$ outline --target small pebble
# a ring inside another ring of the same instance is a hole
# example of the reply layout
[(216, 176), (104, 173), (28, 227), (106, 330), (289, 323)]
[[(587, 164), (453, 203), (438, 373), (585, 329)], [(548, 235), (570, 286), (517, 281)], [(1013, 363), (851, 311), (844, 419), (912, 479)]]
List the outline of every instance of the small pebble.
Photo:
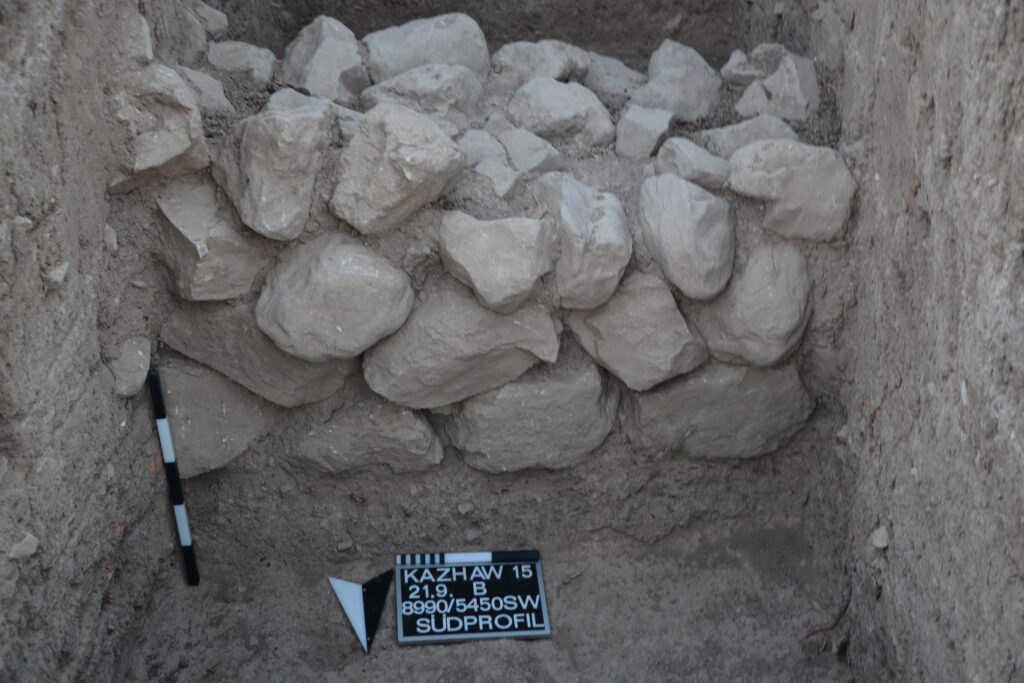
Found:
[(69, 261), (62, 261), (62, 262), (46, 271), (44, 273), (42, 277), (45, 285), (48, 290), (56, 290), (62, 286), (66, 278), (71, 265)]
[(480, 530), (472, 529), (467, 532), (465, 536), (466, 540), (470, 542), (475, 541), (480, 538), (481, 534)]
[(885, 550), (889, 545), (890, 540), (889, 538), (889, 534), (886, 528), (883, 526), (874, 530), (871, 535), (870, 540), (873, 547), (879, 550)]
[(39, 542), (38, 538), (28, 532), (24, 532), (22, 539), (10, 547), (8, 554), (9, 558), (17, 560), (28, 558), (35, 554), (38, 548)]
[(461, 503), (457, 505), (457, 509), (460, 515), (465, 515), (473, 511), (474, 507), (472, 503)]

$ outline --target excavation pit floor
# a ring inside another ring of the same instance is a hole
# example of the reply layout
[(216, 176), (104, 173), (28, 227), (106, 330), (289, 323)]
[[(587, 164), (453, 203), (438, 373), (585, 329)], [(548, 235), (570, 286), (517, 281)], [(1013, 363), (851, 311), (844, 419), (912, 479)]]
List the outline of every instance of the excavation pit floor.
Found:
[(695, 533), (678, 532), (651, 546), (613, 534), (578, 546), (541, 548), (552, 631), (550, 639), (527, 641), (503, 639), (441, 645), (399, 646), (396, 642), (393, 588), (371, 654), (364, 655), (327, 582), (327, 574), (362, 581), (388, 568), (391, 556), (325, 566), (253, 554), (218, 557), (217, 548), (204, 548), (202, 584), (193, 590), (173, 571), (158, 586), (122, 652), (118, 679), (190, 681), (240, 680), (289, 681), (411, 680), (422, 681), (492, 680), (611, 681), (683, 680), (848, 681), (863, 675), (843, 658), (844, 585), (830, 585), (815, 573), (811, 547), (799, 529), (778, 527), (746, 530), (721, 540), (700, 543)]

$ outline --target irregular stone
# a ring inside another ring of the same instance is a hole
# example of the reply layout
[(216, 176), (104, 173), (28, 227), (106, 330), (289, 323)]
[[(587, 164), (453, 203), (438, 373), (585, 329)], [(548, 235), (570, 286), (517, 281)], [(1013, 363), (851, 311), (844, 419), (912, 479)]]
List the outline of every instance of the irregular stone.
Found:
[(624, 105), (630, 98), (635, 90), (645, 83), (647, 79), (645, 75), (628, 67), (620, 60), (590, 52), (590, 65), (582, 82), (584, 86), (593, 91), (606, 106), (618, 108)]
[(339, 179), (331, 201), (331, 210), (363, 234), (380, 234), (395, 228), (422, 207), (440, 197), (464, 167), (465, 159), (458, 146), (429, 118), (399, 105), (381, 104), (366, 114), (358, 132), (341, 154)]
[(660, 451), (700, 459), (744, 459), (768, 455), (786, 444), (803, 426), (813, 412), (815, 401), (804, 387), (794, 365), (764, 370), (717, 364), (711, 364), (698, 372), (636, 396), (627, 417), (627, 432), (632, 443), (639, 449)]
[(609, 113), (594, 94), (578, 83), (562, 83), (549, 77), (537, 77), (524, 84), (513, 96), (508, 106), (508, 113), (512, 122), (544, 138), (564, 137), (588, 147), (607, 144), (614, 140), (615, 130)]
[(484, 160), (475, 166), (475, 172), (488, 178), (491, 182), (495, 194), (502, 199), (508, 199), (519, 193), (523, 186), (523, 175), (514, 170), (507, 165), (492, 158)]
[(643, 158), (651, 156), (666, 138), (674, 115), (672, 111), (661, 109), (649, 109), (631, 103), (621, 114), (616, 130), (616, 153), (624, 157)]
[(707, 359), (707, 350), (699, 334), (691, 328), (679, 310), (667, 285), (659, 277), (635, 271), (625, 279), (613, 297), (600, 308), (587, 312), (574, 312), (568, 319), (569, 326), (582, 347), (599, 363), (635, 391), (644, 391), (670, 378), (692, 371)]
[(487, 159), (495, 160), (503, 164), (507, 163), (507, 155), (504, 147), (489, 133), (483, 130), (468, 130), (459, 138), (458, 144), (465, 157), (467, 167), (473, 167)]
[(214, 369), (267, 400), (287, 408), (324, 399), (343, 388), (358, 365), (358, 361), (346, 359), (323, 363), (310, 363), (283, 352), (257, 328), (255, 319), (248, 305), (240, 303), (231, 305), (186, 306), (177, 309), (161, 328), (161, 340), (173, 349)]
[(807, 325), (811, 310), (809, 298), (811, 283), (803, 255), (793, 245), (780, 244), (757, 247), (751, 254), (745, 266), (733, 281), (724, 296), (699, 313), (698, 323), (714, 356), (723, 361), (762, 367), (774, 365), (796, 349)]
[(157, 197), (157, 204), (164, 218), (159, 235), (159, 250), (156, 256), (172, 271), (176, 293), (186, 300), (224, 300), (245, 295), (251, 291), (254, 278), (270, 259), (246, 239), (233, 210), (217, 196), (216, 186), (205, 178), (190, 176), (172, 182), (162, 188)]
[(19, 560), (26, 559), (32, 556), (37, 552), (39, 545), (39, 539), (33, 534), (23, 530), (21, 539), (10, 546), (7, 553), (8, 558), (14, 560)]
[(420, 472), (430, 470), (439, 465), (444, 455), (444, 448), (427, 420), (417, 412), (385, 401), (370, 392), (364, 392), (334, 412), (329, 420), (316, 426), (299, 441), (295, 456), (318, 470), (331, 474), (337, 474), (373, 466), (386, 466), (394, 473)]
[(670, 139), (661, 146), (655, 165), (658, 174), (673, 173), (688, 181), (699, 185), (709, 190), (718, 190), (724, 185), (729, 171), (729, 162), (712, 154), (685, 138), (679, 137)]
[(151, 345), (149, 339), (145, 337), (133, 337), (126, 340), (120, 345), (117, 356), (109, 362), (109, 367), (115, 378), (115, 394), (122, 398), (129, 398), (139, 393), (145, 383), (150, 364)]
[(353, 358), (402, 326), (412, 309), (414, 294), (407, 274), (360, 244), (348, 242), (343, 235), (328, 233), (288, 252), (268, 277), (255, 309), (257, 324), (283, 351), (314, 363), (337, 358)]
[(363, 64), (359, 43), (351, 30), (338, 20), (321, 15), (301, 30), (298, 35), (287, 47), (280, 74), (281, 80), (289, 85), (306, 90), (310, 95), (326, 98), (342, 104), (356, 105), (360, 94), (370, 83), (369, 76)]
[(411, 21), (396, 27), (392, 27), (366, 35), (363, 40), (367, 50), (367, 66), (372, 80), (378, 83), (415, 67), (430, 64), (453, 64), (465, 66), (471, 70), (482, 80), (486, 78), (490, 70), (490, 58), (485, 37), (478, 24), (466, 14), (454, 13)]
[(201, 0), (194, 0), (190, 9), (202, 25), (206, 32), (213, 37), (218, 38), (225, 34), (229, 27), (228, 17), (222, 12), (210, 6)]
[(494, 73), (492, 77), (501, 88), (516, 89), (533, 78), (541, 76), (548, 77), (559, 81), (582, 80), (587, 72), (590, 64), (589, 52), (558, 40), (542, 40), (536, 42), (518, 41), (506, 44), (497, 50), (491, 57), (491, 63)]
[(118, 252), (118, 236), (116, 230), (108, 224), (105, 224), (103, 233), (104, 245), (111, 254)]
[(740, 123), (715, 129), (704, 130), (695, 134), (695, 141), (713, 154), (728, 160), (738, 149), (758, 140), (778, 139), (797, 140), (797, 135), (785, 122), (775, 116), (765, 115), (760, 115)]
[(802, 121), (815, 113), (820, 105), (819, 89), (813, 64), (809, 59), (794, 55), (787, 55), (780, 61), (778, 69), (769, 77), (752, 83), (734, 107), (739, 116), (749, 117), (761, 114), (769, 114), (788, 120)]
[(55, 291), (60, 289), (64, 284), (71, 266), (69, 261), (65, 260), (43, 271), (42, 278), (45, 288), (49, 291)]
[(287, 413), (209, 368), (172, 355), (162, 360), (160, 370), (169, 422), (180, 475), (186, 479), (225, 467), (255, 442), (268, 434)]
[(447, 120), (461, 131), (467, 129), (472, 121), (480, 115), (483, 88), (477, 76), (469, 69), (459, 65), (429, 64), (413, 68), (363, 91), (361, 98), (365, 107), (369, 108), (383, 103), (398, 104), (431, 116)]
[(171, 67), (179, 74), (192, 89), (197, 99), (199, 105), (203, 110), (214, 113), (235, 114), (235, 109), (227, 99), (220, 81), (202, 72), (181, 66)]
[(555, 281), (563, 309), (590, 309), (605, 303), (613, 294), (632, 255), (632, 241), (627, 227), (624, 209), (618, 198), (614, 194), (597, 192), (565, 173), (549, 173), (538, 179), (534, 186), (535, 196), (553, 218), (558, 228), (561, 247), (555, 270)]
[(878, 550), (884, 550), (888, 548), (890, 541), (889, 533), (885, 526), (880, 526), (873, 531), (870, 536), (870, 542), (873, 547)]
[(763, 224), (764, 228), (784, 237), (821, 241), (841, 238), (852, 209), (852, 203), (857, 184), (838, 152), (829, 148), (813, 146), (793, 141), (771, 140), (753, 143), (739, 150), (730, 161), (729, 187), (738, 194), (769, 202)]
[(767, 43), (759, 45), (752, 50), (749, 56), (739, 50), (734, 51), (727, 62), (720, 71), (723, 79), (727, 82), (740, 85), (748, 85), (757, 80), (765, 78), (776, 71), (782, 58), (789, 54), (785, 47), (777, 43)]
[(268, 85), (272, 79), (276, 62), (273, 52), (265, 48), (261, 48), (244, 42), (232, 41), (210, 42), (207, 52), (207, 59), (214, 68), (228, 72), (243, 72), (257, 85)]
[(364, 377), (373, 390), (393, 402), (415, 408), (438, 408), (500, 386), (518, 377), (540, 360), (554, 363), (558, 352), (558, 334), (554, 321), (539, 304), (528, 304), (511, 314), (498, 314), (479, 305), (470, 291), (458, 284), (428, 293), (398, 332), (369, 351), (364, 358)]
[[(331, 139), (346, 143), (354, 137), (364, 117), (363, 113), (337, 104), (329, 101), (327, 108), (332, 120), (331, 129)], [(311, 107), (316, 108), (323, 107), (328, 101), (322, 98), (311, 97), (300, 93), (290, 88), (284, 88), (274, 93), (268, 100), (264, 108), (266, 112), (287, 111)]]
[(710, 115), (718, 103), (720, 96), (721, 80), (717, 73), (706, 65), (700, 66), (683, 66), (661, 70), (645, 84), (637, 88), (633, 93), (631, 100), (633, 104), (649, 108), (671, 110), (681, 121), (694, 122)]
[(497, 111), (491, 113), (488, 117), (483, 129), (484, 131), (489, 133), (497, 138), (500, 134), (515, 128), (512, 124), (502, 112)]
[(213, 176), (231, 200), (244, 224), (264, 236), (276, 240), (294, 239), (304, 231), (313, 198), (315, 182), (329, 138), (330, 119), (327, 101), (310, 98), (309, 104), (297, 108), (265, 110), (240, 122), (236, 127), (229, 141), (222, 146), (213, 167)]
[(149, 25), (146, 19), (137, 10), (129, 10), (119, 14), (119, 19), (122, 24), (121, 34), (125, 37), (124, 43), (128, 60), (136, 66), (146, 66), (154, 61), (153, 41)]
[(552, 269), (554, 246), (553, 228), (549, 222), (528, 218), (509, 218), (494, 220), (479, 220), (463, 212), (451, 211), (445, 213), (441, 226), (439, 242), (441, 257), (447, 271), (455, 278), (473, 289), (481, 304), (499, 313), (508, 313), (517, 309), (533, 292), (542, 276)]
[(488, 472), (511, 472), (531, 468), (560, 469), (574, 465), (600, 446), (614, 427), (619, 396), (614, 384), (606, 386), (596, 365), (581, 351), (572, 347), (561, 354), (556, 364), (533, 368), (517, 379), (496, 389), (474, 396), (463, 403), (446, 423), (446, 431), (453, 446), (461, 451), (467, 466)]
[(499, 133), (497, 137), (505, 149), (513, 167), (523, 173), (552, 171), (561, 169), (565, 166), (565, 162), (560, 152), (550, 143), (529, 131), (522, 128), (510, 128)]
[(119, 105), (116, 116), (129, 130), (129, 160), (120, 167), (109, 187), (112, 192), (129, 191), (150, 180), (169, 178), (203, 169), (210, 163), (198, 102), (192, 90), (174, 70), (160, 64), (152, 64), (145, 68), (131, 73), (127, 78), (125, 91), (118, 98)]
[(698, 186), (671, 174), (663, 174), (645, 180), (641, 187), (639, 202), (640, 221), (645, 243), (652, 256), (672, 283), (676, 285), (684, 295), (693, 299), (706, 300), (713, 298), (724, 289), (731, 276), (735, 247), (735, 217), (727, 203)]
[(710, 70), (711, 68), (699, 53), (691, 48), (669, 39), (665, 39), (656, 51), (651, 55), (648, 66), (648, 77), (652, 80), (664, 73), (674, 69), (699, 69)]
[(177, 20), (175, 28), (175, 52), (179, 60), (189, 64), (193, 64), (199, 61), (208, 50), (208, 44), (207, 34), (204, 25), (197, 15), (189, 11), (185, 11), (177, 16)]

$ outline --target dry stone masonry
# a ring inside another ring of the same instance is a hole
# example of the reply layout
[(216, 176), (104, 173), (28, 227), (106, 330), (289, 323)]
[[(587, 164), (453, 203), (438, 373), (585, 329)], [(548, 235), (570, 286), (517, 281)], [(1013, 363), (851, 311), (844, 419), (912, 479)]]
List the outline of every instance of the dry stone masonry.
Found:
[[(481, 28), (465, 13), (428, 17), (359, 37), (335, 17), (319, 16), (297, 34), (280, 59), (262, 47), (228, 40), (228, 17), (196, 2), (187, 65), (155, 64), (144, 20), (114, 106), (127, 140), (110, 191), (144, 193), (153, 209), (154, 250), (176, 302), (159, 335), (168, 401), (185, 477), (217, 470), (287, 423), (281, 464), (329, 476), (374, 466), (395, 473), (429, 471), (447, 455), (490, 473), (574, 467), (612, 440), (641, 454), (728, 460), (766, 456), (782, 447), (808, 422), (816, 402), (800, 378), (801, 344), (812, 318), (818, 254), (840, 242), (854, 208), (856, 182), (837, 151), (803, 142), (797, 131), (818, 111), (822, 97), (812, 60), (773, 43), (734, 53), (719, 71), (688, 46), (666, 39), (651, 55), (645, 74), (612, 57), (554, 40), (509, 43), (490, 53)], [(116, 392), (126, 398), (140, 391), (149, 359), (150, 340), (132, 337), (108, 357)], [(221, 126), (204, 132), (204, 116)]]

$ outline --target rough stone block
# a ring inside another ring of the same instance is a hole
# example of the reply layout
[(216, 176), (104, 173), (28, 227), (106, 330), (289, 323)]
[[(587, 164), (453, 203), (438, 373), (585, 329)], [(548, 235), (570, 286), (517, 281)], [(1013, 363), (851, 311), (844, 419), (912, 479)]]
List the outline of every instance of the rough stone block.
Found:
[(560, 152), (547, 141), (525, 129), (513, 127), (498, 133), (497, 137), (506, 150), (512, 165), (519, 171), (525, 173), (539, 173), (561, 169), (565, 166), (565, 162)]
[(222, 41), (209, 44), (207, 52), (207, 59), (214, 68), (228, 72), (239, 72), (244, 73), (257, 85), (268, 85), (273, 77), (276, 61), (274, 54), (270, 50), (246, 43), (237, 41)]
[(542, 40), (537, 42), (518, 41), (506, 44), (497, 50), (491, 57), (493, 72), (492, 79), (503, 89), (514, 90), (535, 77), (544, 76), (560, 81), (582, 80), (587, 72), (590, 64), (589, 52), (557, 40)]
[(147, 337), (132, 337), (123, 342), (119, 347), (117, 356), (110, 361), (109, 367), (115, 378), (115, 393), (122, 398), (129, 398), (139, 393), (145, 383), (150, 364), (151, 343)]
[(180, 66), (174, 66), (173, 68), (185, 81), (192, 89), (196, 96), (199, 105), (203, 110), (214, 113), (229, 114), (235, 114), (235, 108), (227, 99), (220, 81), (200, 71)]
[(363, 89), (370, 85), (370, 79), (362, 60), (360, 45), (352, 31), (338, 20), (322, 15), (303, 28), (287, 48), (281, 67), (281, 80), (288, 85), (303, 89), (314, 96), (326, 98), (345, 105), (356, 105)]
[(725, 65), (721, 68), (721, 74), (724, 80), (730, 83), (740, 85), (748, 85), (756, 81), (767, 77), (776, 71), (782, 58), (789, 54), (785, 47), (777, 43), (766, 43), (759, 45), (752, 50), (749, 56), (740, 50), (734, 51)]
[(372, 81), (378, 83), (415, 67), (430, 64), (453, 64), (465, 66), (471, 70), (482, 80), (486, 78), (490, 70), (490, 58), (485, 37), (478, 24), (466, 14), (454, 13), (410, 21), (400, 26), (392, 27), (366, 35), (363, 40), (367, 50), (367, 65)]
[(763, 114), (774, 115), (786, 120), (803, 121), (816, 112), (820, 104), (820, 95), (813, 63), (807, 58), (794, 55), (786, 55), (780, 62), (777, 70), (767, 78), (753, 82), (747, 89), (735, 106), (736, 112), (741, 116), (747, 117)]
[(698, 132), (695, 137), (695, 141), (713, 154), (728, 160), (739, 149), (755, 141), (774, 139), (797, 140), (797, 135), (785, 122), (775, 116), (765, 115), (760, 115), (754, 118), (732, 125)]
[(685, 138), (678, 137), (667, 140), (660, 148), (655, 165), (658, 174), (672, 173), (692, 183), (697, 184), (712, 192), (721, 189), (728, 177), (729, 167), (728, 161), (712, 154)]
[(461, 131), (466, 129), (480, 116), (482, 109), (483, 87), (474, 72), (462, 65), (430, 64), (411, 69), (366, 89), (361, 96), (362, 104), (368, 108), (384, 103), (397, 104), (449, 122)]
[(537, 77), (524, 84), (513, 96), (508, 106), (508, 113), (512, 123), (544, 138), (565, 138), (584, 146), (595, 146), (607, 144), (614, 140), (615, 129), (609, 114), (596, 95), (578, 83), (563, 83), (548, 77)]
[(652, 155), (666, 138), (674, 115), (672, 111), (661, 109), (650, 109), (632, 103), (622, 113), (616, 129), (616, 153), (622, 156), (636, 158), (646, 158)]
[(593, 91), (606, 106), (618, 108), (623, 106), (630, 98), (635, 90), (645, 83), (647, 79), (645, 75), (628, 67), (620, 60), (590, 52), (590, 65), (582, 82), (584, 86)]

